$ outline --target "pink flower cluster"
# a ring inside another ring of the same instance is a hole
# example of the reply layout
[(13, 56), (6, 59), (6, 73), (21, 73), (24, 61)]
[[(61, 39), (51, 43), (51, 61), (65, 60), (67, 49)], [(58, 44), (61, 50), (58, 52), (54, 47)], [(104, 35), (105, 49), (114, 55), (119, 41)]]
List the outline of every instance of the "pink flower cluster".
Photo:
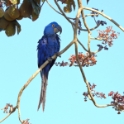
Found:
[(118, 110), (118, 114), (119, 114), (121, 113), (119, 112), (124, 110), (124, 95), (122, 95), (117, 92), (115, 92), (111, 91), (108, 95), (109, 97), (110, 95), (113, 101), (111, 103), (113, 107), (117, 112)]
[[(95, 96), (100, 98), (104, 98), (105, 100), (106, 97), (104, 93), (100, 92), (96, 92), (95, 89), (96, 85), (94, 84), (90, 85), (92, 84), (89, 83), (91, 94), (92, 92), (93, 98)], [(89, 92), (85, 92), (83, 93), (84, 97), (84, 101), (87, 101), (88, 93)]]

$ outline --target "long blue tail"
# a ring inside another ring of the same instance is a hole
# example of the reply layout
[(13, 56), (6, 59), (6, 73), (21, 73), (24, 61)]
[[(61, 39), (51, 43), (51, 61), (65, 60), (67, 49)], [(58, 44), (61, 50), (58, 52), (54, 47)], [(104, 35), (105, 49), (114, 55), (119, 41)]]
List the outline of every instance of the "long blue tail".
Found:
[(39, 110), (41, 104), (42, 104), (42, 108), (44, 112), (46, 98), (46, 91), (48, 79), (48, 74), (44, 74), (43, 72), (39, 73), (41, 74), (42, 80), (41, 89), (40, 98), (39, 102), (38, 109)]

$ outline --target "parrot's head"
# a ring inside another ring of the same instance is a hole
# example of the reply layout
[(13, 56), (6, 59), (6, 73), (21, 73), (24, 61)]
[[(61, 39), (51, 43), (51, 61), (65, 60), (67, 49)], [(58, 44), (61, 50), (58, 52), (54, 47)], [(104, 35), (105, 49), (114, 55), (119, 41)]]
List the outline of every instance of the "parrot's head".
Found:
[(62, 31), (62, 29), (60, 25), (56, 22), (52, 22), (46, 26), (44, 30), (44, 35), (45, 35), (49, 36), (54, 35), (59, 32), (61, 33)]

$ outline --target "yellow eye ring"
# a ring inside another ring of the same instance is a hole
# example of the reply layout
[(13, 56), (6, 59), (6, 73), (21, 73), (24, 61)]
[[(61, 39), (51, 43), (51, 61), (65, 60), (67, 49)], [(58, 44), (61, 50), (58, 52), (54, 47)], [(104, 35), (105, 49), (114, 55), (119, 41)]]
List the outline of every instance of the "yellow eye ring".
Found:
[(54, 24), (52, 24), (52, 27), (54, 27)]

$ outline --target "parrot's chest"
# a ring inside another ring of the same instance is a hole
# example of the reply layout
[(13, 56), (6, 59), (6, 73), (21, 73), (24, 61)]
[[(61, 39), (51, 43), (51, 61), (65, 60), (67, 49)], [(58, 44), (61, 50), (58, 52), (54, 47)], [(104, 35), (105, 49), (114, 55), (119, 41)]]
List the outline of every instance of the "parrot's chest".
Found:
[(53, 55), (58, 52), (58, 47), (59, 45), (56, 39), (52, 39), (49, 41), (48, 39), (47, 50), (51, 53), (49, 54)]
[(58, 42), (57, 42), (56, 38), (52, 37), (54, 38), (48, 38), (48, 44), (46, 44), (50, 47), (57, 47), (58, 46)]

